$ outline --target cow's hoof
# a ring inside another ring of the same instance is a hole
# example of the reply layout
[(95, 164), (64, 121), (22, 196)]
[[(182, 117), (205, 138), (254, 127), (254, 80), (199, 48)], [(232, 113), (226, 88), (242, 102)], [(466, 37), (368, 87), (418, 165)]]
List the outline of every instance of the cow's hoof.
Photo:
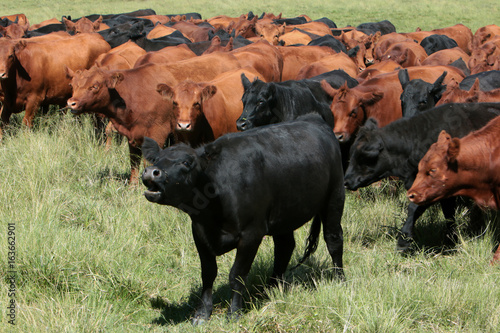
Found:
[(205, 316), (199, 315), (195, 315), (192, 319), (192, 325), (195, 326), (204, 325), (207, 321), (208, 323), (209, 318)]
[(396, 248), (398, 252), (404, 253), (408, 253), (412, 251), (413, 240), (414, 239), (410, 237), (401, 233), (399, 233), (397, 240), (397, 244)]

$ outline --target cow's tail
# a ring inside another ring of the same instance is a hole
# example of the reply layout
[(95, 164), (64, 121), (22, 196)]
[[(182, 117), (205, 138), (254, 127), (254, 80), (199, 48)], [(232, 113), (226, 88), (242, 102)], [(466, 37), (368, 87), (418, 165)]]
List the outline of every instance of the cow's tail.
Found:
[(303, 257), (299, 260), (298, 264), (294, 267), (291, 269), (295, 269), (304, 263), (316, 250), (318, 246), (319, 236), (321, 229), (321, 219), (319, 215), (318, 215), (314, 217), (307, 240), (307, 244)]

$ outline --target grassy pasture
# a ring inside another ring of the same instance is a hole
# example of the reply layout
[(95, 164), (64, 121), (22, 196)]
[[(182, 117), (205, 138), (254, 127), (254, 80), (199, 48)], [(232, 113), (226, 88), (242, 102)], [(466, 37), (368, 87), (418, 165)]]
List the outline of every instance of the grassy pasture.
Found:
[[(342, 284), (329, 278), (330, 259), (322, 240), (315, 255), (300, 268), (288, 272), (286, 286), (270, 289), (263, 286), (272, 268), (272, 240), (267, 238), (263, 241), (249, 277), (246, 312), (239, 322), (228, 322), (225, 317), (230, 293), (227, 281), (234, 256), (232, 252), (218, 258), (219, 273), (215, 286), (215, 308), (211, 321), (201, 328), (191, 326), (189, 318), (198, 301), (201, 281), (199, 262), (191, 234), (189, 217), (173, 208), (151, 204), (143, 199), (143, 186), (131, 187), (126, 182), (129, 170), (128, 151), (125, 142), (117, 142), (109, 152), (94, 138), (88, 117), (52, 114), (36, 117), (34, 130), (27, 130), (20, 125), (22, 114), (15, 116), (0, 146), (0, 315), (0, 332), (362, 332), (500, 332), (500, 269), (488, 264), (492, 254), (498, 217), (489, 211), (483, 216), (465, 206), (456, 212), (461, 233), (456, 248), (442, 248), (444, 219), (438, 208), (429, 209), (417, 224), (415, 254), (405, 257), (395, 251), (395, 228), (400, 227), (407, 205), (404, 190), (387, 183), (348, 194), (343, 221), (345, 241), (344, 263), (347, 281)], [(417, 27), (432, 29), (463, 23), (473, 30), (488, 24), (500, 24), (497, 1), (481, 0), (464, 4), (448, 1), (376, 1), (357, 3), (346, 1), (283, 2), (269, 1), (250, 4), (196, 1), (168, 3), (157, 1), (74, 1), (67, 3), (42, 0), (0, 3), (0, 15), (24, 12), (32, 23), (63, 15), (80, 16), (95, 13), (116, 13), (151, 7), (161, 14), (199, 12), (206, 18), (220, 14), (239, 15), (248, 11), (281, 13), (285, 16), (307, 14), (313, 19), (325, 16), (342, 26), (389, 19), (399, 31), (412, 31)], [(16, 326), (8, 325), (7, 307), (9, 303), (8, 223), (15, 224), (16, 248)], [(297, 248), (292, 259), (292, 266), (302, 254), (308, 230), (307, 225), (296, 232)]]

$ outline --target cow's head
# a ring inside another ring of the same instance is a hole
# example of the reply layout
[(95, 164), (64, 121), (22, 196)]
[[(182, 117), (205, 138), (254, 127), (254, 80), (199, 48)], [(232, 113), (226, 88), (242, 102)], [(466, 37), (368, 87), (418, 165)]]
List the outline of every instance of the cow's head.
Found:
[(379, 101), (383, 96), (383, 92), (377, 91), (364, 92), (357, 89), (356, 88), (350, 89), (346, 83), (338, 89), (333, 88), (326, 80), (321, 80), (321, 86), (329, 96), (333, 98), (330, 108), (334, 116), (335, 123), (334, 130), (333, 130), (339, 142), (346, 143), (350, 141), (356, 133), (359, 128), (366, 120), (366, 116), (365, 107), (373, 104)]
[(402, 113), (404, 117), (408, 117), (429, 109), (435, 106), (437, 102), (441, 97), (447, 86), (442, 84), (447, 73), (446, 71), (433, 83), (429, 83), (420, 79), (409, 80), (408, 70), (399, 70), (398, 75), (403, 91), (400, 97), (402, 108)]
[(192, 201), (194, 195), (193, 190), (199, 174), (201, 170), (200, 162), (195, 150), (187, 145), (179, 144), (162, 150), (159, 146), (157, 142), (145, 136), (142, 148), (142, 152), (145, 159), (154, 165), (146, 167), (142, 175), (142, 180), (147, 189), (144, 194), (147, 200), (160, 204), (173, 206), (183, 209), (182, 204), (189, 205)]
[(97, 20), (93, 22), (89, 18), (83, 17), (75, 22), (74, 22), (63, 17), (63, 22), (65, 25), (67, 31), (73, 34), (86, 33), (96, 32), (99, 31), (103, 18), (101, 15)]
[(274, 45), (278, 45), (279, 43), (280, 36), (284, 34), (285, 30), (286, 24), (281, 25), (277, 25), (272, 23), (266, 22), (262, 22), (262, 23), (258, 21), (255, 26), (256, 34), (262, 39), (267, 40), (270, 44)]
[(479, 86), (479, 82), (478, 78), (473, 85), (468, 91), (460, 88), (459, 83), (452, 79), (443, 93), (440, 99), (436, 104), (437, 105), (452, 103), (471, 103), (478, 102), (478, 94), (480, 90)]
[(407, 192), (408, 199), (417, 204), (426, 204), (435, 202), (449, 195), (450, 189), (450, 181), (456, 177), (458, 168), (457, 158), (460, 151), (460, 140), (457, 138), (452, 138), (444, 129), (440, 134), (436, 143), (432, 144), (428, 151), (419, 163), (417, 176), (412, 186)]
[(72, 97), (68, 99), (67, 104), (73, 114), (79, 114), (83, 112), (102, 112), (112, 103), (112, 97), (110, 91), (114, 89), (124, 78), (123, 73), (116, 71), (109, 71), (95, 66), (87, 70), (80, 70), (74, 71), (66, 66), (66, 74), (71, 80), (71, 84), (73, 91)]
[(364, 126), (361, 127), (350, 149), (349, 165), (345, 173), (344, 182), (346, 188), (352, 190), (367, 186), (374, 182), (386, 177), (386, 173), (390, 167), (390, 160), (386, 155), (386, 149), (385, 144), (380, 135), (378, 124), (373, 118), (369, 118)]
[(25, 48), (27, 44), (25, 40), (19, 41), (13, 40), (6, 38), (0, 38), (0, 80), (7, 79), (11, 73), (17, 60), (17, 54)]
[(236, 124), (239, 131), (247, 130), (252, 128), (277, 122), (278, 120), (272, 111), (274, 107), (274, 93), (275, 89), (273, 84), (267, 84), (256, 77), (252, 83), (242, 72), (241, 76), (244, 92), (242, 97), (243, 109), (241, 116), (237, 120)]
[(203, 104), (209, 99), (214, 96), (218, 89), (213, 85), (198, 83), (188, 80), (180, 83), (173, 88), (166, 84), (158, 84), (157, 89), (158, 93), (166, 100), (171, 101), (177, 121), (176, 130), (183, 131), (192, 131), (196, 126), (197, 121), (204, 117), (203, 110)]

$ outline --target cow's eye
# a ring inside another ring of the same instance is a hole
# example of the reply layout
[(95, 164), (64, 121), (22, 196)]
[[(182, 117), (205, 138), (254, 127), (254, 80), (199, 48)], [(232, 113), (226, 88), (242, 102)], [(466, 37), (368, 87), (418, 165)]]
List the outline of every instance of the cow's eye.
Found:
[(427, 172), (427, 176), (428, 175), (432, 177), (434, 177), (434, 173), (436, 172), (436, 169), (431, 169)]
[(182, 164), (184, 166), (187, 168), (190, 168), (191, 167), (191, 163), (190, 165), (189, 161), (183, 161)]
[(354, 109), (350, 112), (349, 117), (356, 117), (357, 115), (357, 109)]
[(173, 107), (178, 107), (178, 103), (175, 101), (173, 101), (172, 105), (173, 103)]
[(193, 107), (198, 108), (202, 107), (201, 106), (200, 103), (197, 102), (193, 104)]

